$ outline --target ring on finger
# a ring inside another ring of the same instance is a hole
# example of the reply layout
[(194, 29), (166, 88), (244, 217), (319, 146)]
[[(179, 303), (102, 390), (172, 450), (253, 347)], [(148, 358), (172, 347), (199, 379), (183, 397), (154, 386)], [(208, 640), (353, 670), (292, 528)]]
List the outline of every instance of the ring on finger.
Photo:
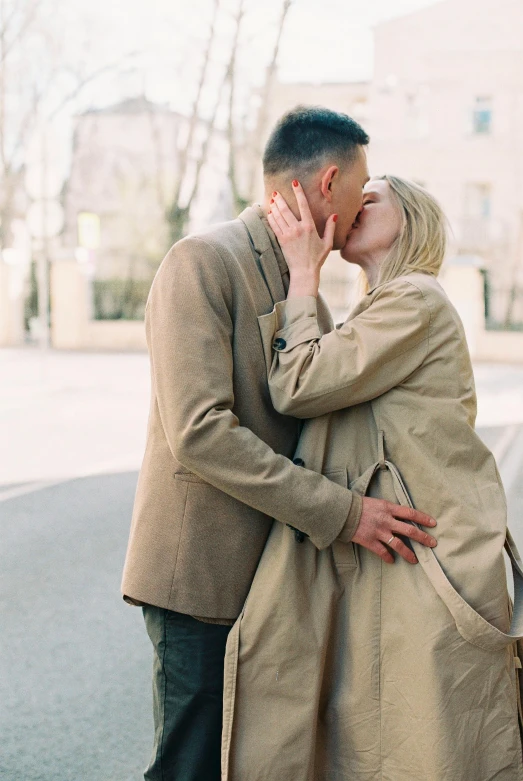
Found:
[(395, 537), (393, 534), (390, 539), (385, 543), (390, 546), (390, 545), (395, 538)]

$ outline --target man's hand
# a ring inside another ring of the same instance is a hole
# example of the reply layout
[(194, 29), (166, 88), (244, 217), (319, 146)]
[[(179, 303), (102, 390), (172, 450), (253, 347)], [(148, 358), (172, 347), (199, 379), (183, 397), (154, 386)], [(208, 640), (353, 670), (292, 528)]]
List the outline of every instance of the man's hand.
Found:
[(435, 527), (436, 521), (429, 516), (411, 508), (397, 505), (385, 500), (363, 497), (363, 508), (359, 524), (355, 533), (352, 538), (352, 542), (359, 544), (381, 557), (385, 563), (394, 563), (394, 558), (389, 548), (412, 564), (418, 563), (417, 557), (397, 535), (409, 538), (429, 547), (435, 547), (438, 543), (432, 536), (404, 521), (409, 521), (424, 526)]

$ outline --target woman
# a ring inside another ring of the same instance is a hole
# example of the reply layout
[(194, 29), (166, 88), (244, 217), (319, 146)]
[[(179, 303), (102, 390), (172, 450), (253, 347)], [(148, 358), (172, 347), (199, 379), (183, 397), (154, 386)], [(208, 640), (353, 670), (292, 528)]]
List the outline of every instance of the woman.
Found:
[(318, 320), (317, 300), (320, 269), (329, 251), (328, 243), (317, 236), (302, 187), (294, 185), (302, 220), (298, 222), (281, 196), (277, 195), (268, 220), (284, 252), (292, 276), (287, 300), (259, 320), (265, 347), (271, 396), (278, 411), (306, 419), (296, 455), (307, 468), (319, 471), (361, 493), (419, 507), (437, 519), (435, 551), (413, 544), (419, 563), (415, 567), (391, 553), (408, 542), (394, 536), (384, 541), (377, 554), (352, 543), (336, 542), (323, 552), (283, 525), (275, 523), (242, 614), (230, 635), (226, 663), (223, 754), (224, 779), (243, 781), (521, 781), (523, 774), (518, 716), (515, 638), (523, 632), (518, 603), (513, 629), (502, 554), (506, 535), (506, 502), (494, 458), (474, 431), (476, 404), (473, 375), (461, 321), (436, 279), (445, 253), (445, 218), (435, 200), (416, 184), (388, 176), (368, 182), (361, 211), (341, 255), (345, 260), (362, 266), (369, 290), (344, 324), (335, 330)]

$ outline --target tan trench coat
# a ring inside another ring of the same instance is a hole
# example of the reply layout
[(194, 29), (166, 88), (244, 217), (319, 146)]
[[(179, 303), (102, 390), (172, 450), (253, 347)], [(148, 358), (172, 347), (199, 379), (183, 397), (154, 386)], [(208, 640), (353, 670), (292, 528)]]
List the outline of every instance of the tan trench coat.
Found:
[(513, 636), (522, 634), (523, 575), (515, 561), (516, 608), (512, 623), (502, 554), (506, 533), (506, 503), (494, 458), (474, 431), (476, 404), (472, 368), (460, 319), (436, 280), (425, 274), (411, 274), (371, 290), (344, 325), (320, 338), (330, 324), (319, 324), (314, 297), (278, 303), (271, 314), (259, 318), (265, 348), (272, 399), (278, 411), (306, 418), (297, 453), (309, 468), (359, 492), (412, 504), (438, 519), (436, 551), (413, 545), (421, 563), (413, 567), (400, 558), (391, 566), (358, 545), (337, 542), (321, 552), (307, 539), (300, 544), (290, 529), (274, 524), (243, 611), (230, 634), (226, 657), (222, 773), (227, 781), (510, 781), (523, 780), (516, 682), (517, 658)]

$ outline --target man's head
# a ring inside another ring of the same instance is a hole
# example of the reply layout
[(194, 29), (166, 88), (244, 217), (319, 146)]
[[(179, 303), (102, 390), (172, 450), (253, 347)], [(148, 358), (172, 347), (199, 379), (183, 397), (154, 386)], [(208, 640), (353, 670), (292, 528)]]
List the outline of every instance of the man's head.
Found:
[(299, 180), (306, 194), (318, 232), (322, 235), (326, 221), (331, 214), (338, 213), (338, 219), (334, 240), (334, 248), (339, 249), (344, 246), (353, 224), (362, 206), (362, 188), (369, 179), (365, 148), (369, 141), (369, 137), (360, 125), (348, 116), (322, 107), (298, 106), (284, 115), (274, 128), (265, 148), (263, 162), (266, 198), (266, 207), (273, 191), (278, 190), (286, 199), (294, 213), (299, 216), (296, 202), (292, 191), (292, 179)]

